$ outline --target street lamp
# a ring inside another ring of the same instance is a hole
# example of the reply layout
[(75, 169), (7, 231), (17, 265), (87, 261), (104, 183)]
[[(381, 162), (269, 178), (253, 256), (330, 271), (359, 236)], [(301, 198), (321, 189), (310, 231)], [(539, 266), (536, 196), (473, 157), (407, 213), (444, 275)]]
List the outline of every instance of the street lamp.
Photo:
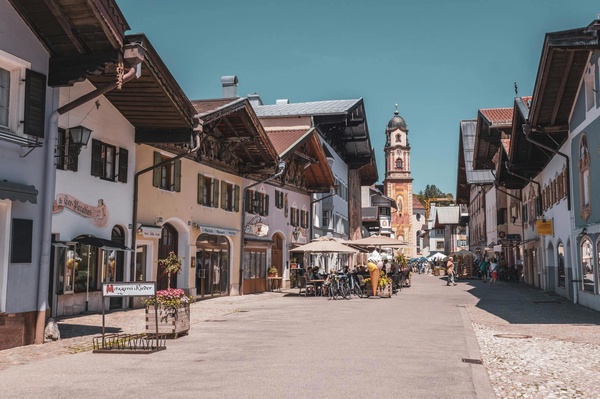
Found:
[(84, 126), (79, 125), (69, 129), (69, 144), (75, 147), (78, 155), (82, 147), (87, 147), (92, 131)]

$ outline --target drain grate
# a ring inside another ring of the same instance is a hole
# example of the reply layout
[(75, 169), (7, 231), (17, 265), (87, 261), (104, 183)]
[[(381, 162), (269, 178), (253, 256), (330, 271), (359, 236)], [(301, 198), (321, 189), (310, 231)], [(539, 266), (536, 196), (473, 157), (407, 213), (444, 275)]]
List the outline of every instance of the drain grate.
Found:
[(481, 359), (472, 359), (464, 358), (463, 357), (462, 362), (472, 364), (483, 364)]
[(532, 338), (532, 336), (524, 334), (495, 334), (494, 337), (501, 338), (520, 339), (527, 339)]

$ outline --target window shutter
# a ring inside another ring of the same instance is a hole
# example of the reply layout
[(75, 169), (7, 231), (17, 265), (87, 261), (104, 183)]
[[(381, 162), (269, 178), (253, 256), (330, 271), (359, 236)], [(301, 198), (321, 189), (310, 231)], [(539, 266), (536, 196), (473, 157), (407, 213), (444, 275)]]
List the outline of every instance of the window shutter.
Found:
[(178, 192), (182, 191), (181, 190), (181, 161), (182, 160), (178, 159), (174, 161), (174, 184), (173, 191)]
[(265, 208), (264, 214), (268, 216), (269, 212), (269, 195), (265, 195), (265, 201), (264, 210)]
[(239, 212), (239, 208), (240, 192), (240, 187), (237, 185), (235, 185), (234, 188), (234, 210), (235, 212)]
[(260, 205), (255, 209), (253, 209), (253, 213), (261, 213), (262, 209), (260, 208), (261, 200), (261, 196), (260, 198), (261, 193), (257, 191), (255, 192), (254, 193), (254, 200)]
[(247, 190), (246, 193), (246, 195), (244, 199), (245, 203), (246, 212), (251, 213), (254, 211), (252, 207), (252, 200), (254, 196), (254, 191), (252, 190)]
[(91, 171), (91, 175), (99, 177), (102, 175), (102, 144), (99, 140), (92, 139), (92, 150)]
[(277, 190), (275, 190), (275, 207), (278, 208), (279, 208), (279, 191)]
[[(156, 187), (160, 187), (161, 183), (161, 168), (159, 167), (154, 169), (153, 170), (153, 186)], [(153, 161), (153, 165), (158, 165), (161, 161), (162, 163), (162, 155), (158, 152), (154, 152)]]
[(120, 147), (119, 152), (119, 162), (118, 181), (122, 183), (127, 183), (128, 173), (128, 150)]
[(218, 208), (219, 206), (219, 180), (217, 179), (212, 179), (213, 191), (213, 193), (212, 206)]
[(37, 72), (28, 69), (26, 70), (25, 99), (24, 128), (24, 133), (33, 136), (41, 138), (44, 138), (45, 118), (45, 107), (46, 85), (46, 76)]
[(197, 203), (201, 205), (203, 205), (204, 187), (204, 177), (202, 174), (198, 174), (198, 179), (197, 198)]
[(72, 171), (77, 172), (78, 170), (78, 161), (79, 155), (77, 147), (73, 145), (69, 145), (68, 153), (68, 157), (66, 161), (66, 169)]
[[(226, 209), (227, 203), (227, 198), (228, 194), (227, 189), (227, 182), (225, 181), (221, 181), (221, 207), (222, 209)], [(230, 208), (232, 208), (231, 204), (230, 203)]]
[(32, 244), (33, 224), (33, 220), (23, 219), (13, 219), (12, 222), (11, 255), (11, 263), (32, 263)]

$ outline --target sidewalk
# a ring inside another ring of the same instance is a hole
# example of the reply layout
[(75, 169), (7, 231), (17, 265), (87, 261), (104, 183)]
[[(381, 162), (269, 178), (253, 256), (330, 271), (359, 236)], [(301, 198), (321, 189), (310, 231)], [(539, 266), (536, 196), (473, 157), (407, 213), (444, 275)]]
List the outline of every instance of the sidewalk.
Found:
[[(102, 329), (102, 315), (96, 313), (57, 318), (61, 335), (61, 340), (46, 343), (42, 345), (31, 345), (0, 351), (0, 371), (11, 366), (27, 364), (45, 359), (92, 350), (92, 338), (101, 335)], [(273, 293), (269, 292), (258, 295), (235, 296), (229, 297), (220, 297), (196, 302), (191, 305), (191, 325), (237, 312), (242, 304), (250, 302), (267, 300), (275, 296), (281, 296), (281, 293)], [(132, 334), (145, 332), (145, 309), (126, 309), (105, 314), (106, 333), (112, 333), (119, 332)]]

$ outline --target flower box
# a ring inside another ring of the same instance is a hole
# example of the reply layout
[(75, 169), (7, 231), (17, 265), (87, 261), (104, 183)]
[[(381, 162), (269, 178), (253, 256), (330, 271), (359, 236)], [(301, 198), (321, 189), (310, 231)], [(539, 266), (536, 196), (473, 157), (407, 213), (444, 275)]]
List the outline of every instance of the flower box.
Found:
[[(188, 302), (175, 307), (166, 307), (159, 304), (158, 307), (158, 334), (167, 334), (169, 338), (176, 338), (182, 335), (187, 335), (190, 328), (190, 307)], [(146, 334), (153, 334), (157, 333), (156, 328), (155, 305), (150, 305), (146, 307)]]
[[(392, 289), (391, 284), (387, 284), (384, 286), (378, 286), (377, 293), (380, 297), (389, 298), (391, 298), (392, 294)], [(370, 284), (366, 284), (366, 295), (369, 296), (373, 296), (372, 288), (371, 288)]]

